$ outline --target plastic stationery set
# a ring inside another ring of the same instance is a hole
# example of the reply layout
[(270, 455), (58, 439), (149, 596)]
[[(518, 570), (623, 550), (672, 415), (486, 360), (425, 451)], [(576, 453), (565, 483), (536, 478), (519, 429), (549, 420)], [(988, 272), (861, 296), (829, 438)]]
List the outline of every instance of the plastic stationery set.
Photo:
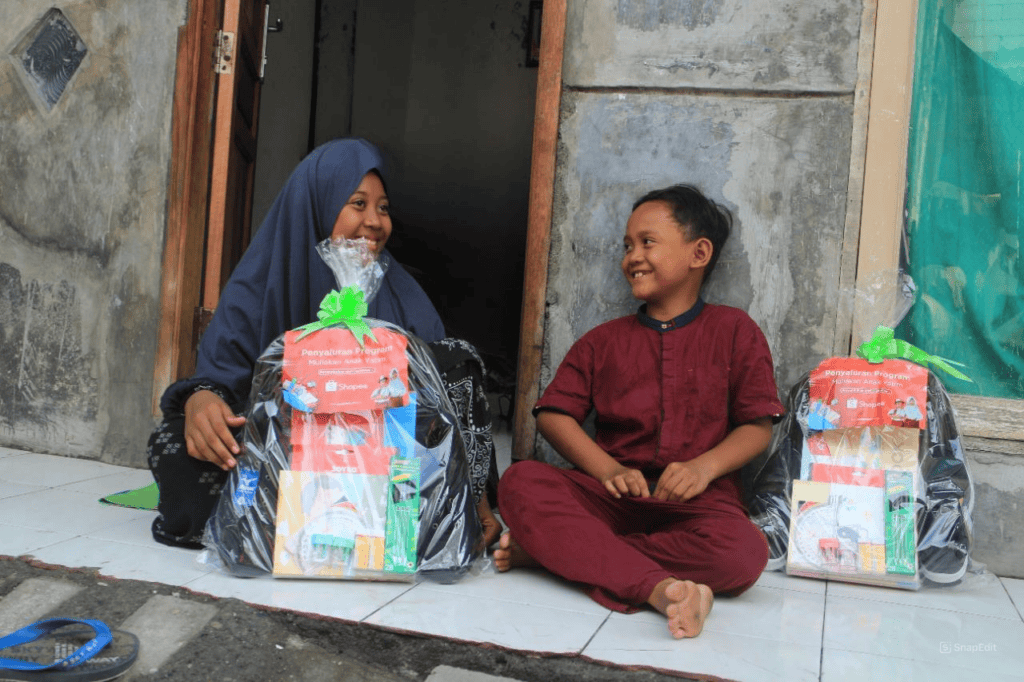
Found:
[(482, 553), (482, 528), (475, 507), (460, 427), (426, 344), (393, 324), (365, 317), (368, 299), (376, 293), (385, 273), (364, 240), (327, 241), (317, 249), (336, 275), (341, 291), (332, 291), (321, 304), (318, 321), (283, 334), (268, 347), (257, 362), (242, 437), (243, 456), (239, 457), (205, 531), (204, 544), (226, 569), (235, 575), (409, 581), (421, 577), (452, 582), (470, 570)]
[(974, 489), (959, 433), (956, 414), (937, 375), (929, 366), (966, 380), (953, 362), (929, 354), (893, 336), (893, 328), (881, 326), (857, 349), (858, 358), (826, 358), (790, 390), (786, 416), (777, 429), (768, 456), (755, 471), (748, 504), (751, 517), (766, 535), (770, 551), (768, 570), (784, 570), (793, 575), (912, 589), (929, 584), (957, 584), (969, 570)]

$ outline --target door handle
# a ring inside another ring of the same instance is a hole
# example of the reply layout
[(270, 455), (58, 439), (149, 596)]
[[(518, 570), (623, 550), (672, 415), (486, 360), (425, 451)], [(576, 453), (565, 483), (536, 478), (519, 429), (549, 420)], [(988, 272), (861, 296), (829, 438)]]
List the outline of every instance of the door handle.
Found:
[(262, 84), (264, 80), (267, 61), (267, 37), (270, 32), (282, 32), (284, 27), (283, 20), (278, 17), (272, 27), (269, 20), (270, 8), (270, 3), (265, 4), (264, 27), (264, 31), (262, 49), (262, 55), (259, 80)]

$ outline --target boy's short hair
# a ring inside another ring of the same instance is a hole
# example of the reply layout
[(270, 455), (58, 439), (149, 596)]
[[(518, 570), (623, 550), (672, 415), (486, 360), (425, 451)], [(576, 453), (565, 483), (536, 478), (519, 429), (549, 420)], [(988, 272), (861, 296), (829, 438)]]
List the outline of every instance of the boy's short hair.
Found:
[(670, 206), (674, 219), (686, 233), (687, 238), (692, 240), (704, 237), (712, 243), (713, 252), (703, 274), (702, 282), (707, 280), (716, 265), (722, 249), (731, 232), (732, 218), (731, 212), (723, 206), (708, 198), (695, 186), (687, 184), (679, 184), (668, 187), (650, 191), (635, 202), (633, 206), (634, 212), (640, 205), (653, 201), (663, 201)]

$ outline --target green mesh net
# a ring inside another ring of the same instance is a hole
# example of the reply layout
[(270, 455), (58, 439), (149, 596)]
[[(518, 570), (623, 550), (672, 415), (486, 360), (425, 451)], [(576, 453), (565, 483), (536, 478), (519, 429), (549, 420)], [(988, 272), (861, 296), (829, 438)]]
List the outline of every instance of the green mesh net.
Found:
[(908, 168), (907, 270), (918, 286), (918, 300), (898, 330), (898, 336), (934, 354), (962, 361), (974, 383), (944, 378), (951, 392), (1007, 398), (1024, 398), (1024, 289), (1020, 266), (1021, 200), (1024, 128), (1024, 3), (1002, 0), (920, 0), (919, 5)]

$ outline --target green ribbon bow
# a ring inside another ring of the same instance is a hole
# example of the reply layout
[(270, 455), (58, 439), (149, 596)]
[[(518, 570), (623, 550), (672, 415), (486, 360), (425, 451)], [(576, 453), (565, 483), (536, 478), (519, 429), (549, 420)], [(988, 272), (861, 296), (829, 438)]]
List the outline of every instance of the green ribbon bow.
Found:
[(970, 378), (952, 366), (965, 367), (962, 363), (931, 355), (909, 343), (895, 338), (893, 329), (885, 326), (879, 326), (875, 330), (871, 340), (862, 344), (857, 351), (857, 355), (873, 364), (881, 363), (886, 359), (905, 359), (925, 367), (934, 366), (959, 379), (971, 382)]
[(320, 308), (317, 314), (319, 320), (298, 328), (303, 331), (296, 340), (297, 341), (314, 332), (324, 328), (344, 325), (352, 332), (361, 348), (365, 346), (363, 338), (367, 336), (376, 341), (371, 329), (363, 319), (369, 310), (362, 291), (357, 286), (347, 286), (340, 292), (333, 290), (327, 294), (320, 304)]

